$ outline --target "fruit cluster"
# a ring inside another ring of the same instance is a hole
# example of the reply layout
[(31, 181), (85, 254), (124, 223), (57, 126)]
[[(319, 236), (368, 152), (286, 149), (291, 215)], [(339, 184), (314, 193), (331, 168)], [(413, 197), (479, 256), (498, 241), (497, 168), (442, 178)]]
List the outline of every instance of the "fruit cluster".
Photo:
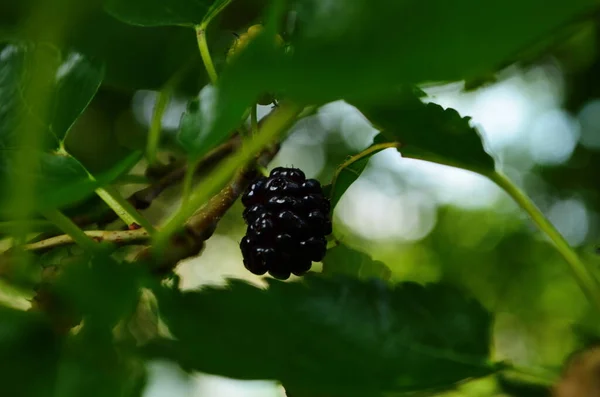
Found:
[(241, 198), (245, 208), (243, 216), (248, 226), (247, 231), (240, 244), (245, 266), (252, 273), (262, 275), (268, 272), (272, 276), (279, 279), (288, 279), (291, 274), (301, 276), (310, 270), (313, 261), (321, 261), (325, 255), (327, 243), (325, 237), (332, 232), (332, 225), (329, 217), (330, 203), (323, 193), (320, 183), (314, 179), (307, 179), (300, 169), (279, 167), (272, 170), (269, 177), (260, 177), (252, 183)]

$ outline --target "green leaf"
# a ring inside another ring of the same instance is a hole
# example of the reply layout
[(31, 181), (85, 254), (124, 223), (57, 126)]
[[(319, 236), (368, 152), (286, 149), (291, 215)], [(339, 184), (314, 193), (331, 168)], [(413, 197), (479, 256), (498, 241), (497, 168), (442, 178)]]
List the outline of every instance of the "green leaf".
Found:
[[(54, 145), (62, 141), (75, 121), (87, 106), (96, 93), (102, 81), (104, 72), (103, 64), (75, 52), (61, 53), (58, 49), (48, 45), (38, 45), (23, 42), (6, 45), (0, 54), (0, 66), (2, 70), (0, 77), (0, 100), (4, 105), (0, 111), (0, 143), (2, 147), (10, 146), (12, 135), (16, 132), (23, 109), (29, 112), (34, 111), (25, 99), (22, 93), (26, 90), (27, 76), (31, 67), (37, 62), (41, 52), (51, 53), (51, 57), (56, 63), (55, 79), (52, 85), (49, 102), (51, 106), (48, 119), (48, 132), (54, 136)], [(25, 116), (37, 118), (42, 117), (36, 113)]]
[(51, 126), (52, 131), (59, 140), (64, 140), (66, 135), (75, 121), (87, 107), (96, 93), (102, 82), (104, 74), (104, 65), (99, 62), (91, 60), (76, 52), (70, 52), (64, 56), (61, 65), (58, 69), (57, 76), (57, 84), (56, 93), (53, 99), (54, 108)]
[(134, 310), (138, 301), (141, 279), (143, 274), (140, 267), (135, 267), (127, 263), (120, 263), (108, 255), (100, 254), (101, 255), (85, 256), (66, 266), (59, 278), (52, 287), (55, 294), (70, 305), (74, 305), (69, 309), (84, 317), (86, 326), (113, 328), (121, 318)]
[(4, 307), (0, 307), (0, 356), (4, 358), (0, 363), (0, 380), (2, 384), (2, 395), (19, 397), (48, 396), (48, 390), (52, 390), (59, 355), (60, 341), (48, 323), (42, 315), (34, 312), (27, 312)]
[(53, 397), (78, 397), (84, 394), (90, 397), (133, 397), (142, 396), (146, 379), (145, 366), (140, 362), (131, 357), (125, 352), (119, 351), (111, 341), (110, 336), (103, 332), (89, 332), (85, 328), (83, 333), (70, 337), (64, 348), (58, 370), (58, 374)]
[(231, 0), (214, 0), (213, 4), (211, 5), (202, 22), (202, 25), (206, 26), (222, 11), (233, 1)]
[(374, 0), (330, 0), (325, 7), (322, 0), (299, 0), (290, 2), (295, 24), (290, 39), (294, 55), (285, 63), (272, 65), (267, 62), (258, 62), (250, 70), (264, 69), (270, 83), (268, 88), (302, 101), (314, 102), (356, 98), (364, 99), (375, 98), (390, 91), (400, 84), (457, 81), (479, 77), (516, 61), (519, 52), (542, 40), (586, 12), (594, 10), (598, 5), (596, 0), (577, 0), (566, 2), (562, 0), (508, 0), (492, 3), (476, 0), (449, 1), (445, 0), (408, 0), (400, 1)]
[(103, 60), (106, 66), (105, 86), (132, 91), (141, 89), (158, 90), (184, 65), (189, 62), (195, 62), (187, 75), (178, 89), (184, 90), (186, 95), (195, 95), (207, 81), (207, 74), (198, 72), (202, 67), (195, 36), (189, 29), (181, 27), (142, 27), (130, 25), (120, 21), (104, 12), (99, 11), (91, 13), (79, 22), (67, 39), (68, 45), (82, 52)]
[(172, 0), (168, 1), (160, 0), (105, 0), (105, 7), (108, 12), (115, 17), (123, 21), (134, 25), (149, 26), (180, 25), (195, 25), (200, 24), (211, 7), (213, 1), (207, 0)]
[(483, 376), (493, 371), (488, 362), (492, 316), (477, 302), (467, 297), (453, 287), (441, 284), (419, 285), (411, 282), (389, 287), (379, 280), (363, 281), (344, 277), (330, 278), (307, 276), (299, 284), (269, 280), (269, 290), (264, 290), (234, 279), (225, 287), (208, 287), (200, 291), (184, 292), (162, 288), (155, 289), (161, 315), (176, 340), (164, 341), (148, 348), (154, 355), (175, 359), (186, 368), (234, 378), (247, 379), (276, 379), (300, 394), (315, 396), (332, 395), (357, 396), (379, 391), (416, 391), (449, 386), (466, 378)]
[[(21, 143), (16, 139), (26, 117), (41, 122), (45, 134), (42, 141), (31, 155), (37, 167), (31, 171), (36, 190), (34, 198), (38, 208), (51, 208), (80, 200), (91, 193), (101, 184), (108, 183), (132, 166), (132, 158), (139, 159), (139, 153), (133, 154), (98, 177), (98, 181), (91, 180), (88, 172), (75, 158), (61, 151), (57, 151), (72, 125), (87, 106), (95, 94), (102, 80), (103, 68), (100, 64), (74, 52), (63, 54), (56, 47), (22, 42), (7, 44), (0, 53), (0, 101), (3, 105), (0, 110), (0, 184), (3, 188), (0, 194), (0, 202), (7, 200), (10, 196), (11, 189), (7, 185), (9, 179), (18, 180), (20, 175), (25, 176), (24, 171), (15, 166), (15, 159), (21, 155)], [(31, 70), (43, 55), (43, 59), (51, 59), (53, 64), (47, 66), (55, 71), (49, 94), (50, 107), (46, 122), (22, 93), (26, 92), (29, 81), (27, 77)]]
[(209, 85), (202, 91), (206, 98), (202, 97), (198, 102), (192, 102), (183, 118), (179, 137), (179, 141), (195, 158), (200, 156), (228, 138), (243, 122), (243, 117), (245, 113), (265, 91), (263, 83), (268, 78), (259, 70), (253, 69), (253, 65), (263, 61), (274, 64), (281, 62), (284, 50), (276, 48), (273, 38), (274, 34), (273, 27), (267, 24), (264, 30), (253, 39), (235, 58), (232, 63), (225, 68), (220, 76), (215, 91)]
[[(86, 169), (74, 158), (67, 154), (62, 154), (38, 152), (40, 163), (33, 176), (35, 185), (35, 205), (37, 209), (46, 209), (62, 207), (78, 202), (92, 195), (97, 188), (107, 185), (132, 168), (142, 158), (142, 151), (132, 153), (106, 171), (96, 175), (92, 179)], [(0, 192), (0, 204), (8, 202), (10, 198), (10, 190), (7, 179), (9, 175), (17, 177), (23, 173), (13, 165), (15, 150), (5, 150), (0, 158), (0, 186), (4, 187)]]
[(323, 274), (344, 274), (355, 278), (367, 280), (371, 278), (376, 278), (388, 281), (391, 276), (391, 271), (383, 262), (373, 260), (369, 255), (350, 248), (343, 244), (341, 244), (328, 250), (323, 262)]
[(191, 100), (188, 104), (187, 109), (181, 119), (178, 135), (178, 142), (187, 153), (193, 158), (199, 158), (205, 154), (226, 138), (220, 131), (212, 129), (212, 124), (216, 115), (217, 95), (217, 90), (211, 85), (207, 85), (201, 92), (198, 98)]
[(365, 104), (353, 103), (382, 133), (375, 138), (375, 142), (400, 141), (402, 157), (425, 160), (482, 173), (494, 171), (495, 165), (494, 159), (487, 153), (477, 130), (469, 125), (470, 117), (461, 117), (457, 111), (451, 108), (444, 109), (440, 105), (433, 103), (424, 103), (416, 96), (409, 92), (402, 92), (391, 99)]
[(333, 211), (341, 198), (353, 182), (354, 182), (358, 179), (366, 167), (371, 157), (381, 151), (390, 148), (398, 147), (400, 145), (395, 142), (384, 142), (382, 143), (374, 144), (365, 150), (355, 155), (350, 157), (342, 164), (337, 168), (332, 180), (331, 186), (328, 190), (331, 203), (331, 211)]

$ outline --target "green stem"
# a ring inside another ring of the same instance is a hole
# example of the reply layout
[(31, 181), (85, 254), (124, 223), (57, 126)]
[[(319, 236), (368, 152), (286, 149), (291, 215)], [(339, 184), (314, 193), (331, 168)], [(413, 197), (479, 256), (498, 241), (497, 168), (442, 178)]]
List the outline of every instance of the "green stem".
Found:
[(106, 186), (103, 188), (99, 188), (95, 191), (101, 199), (129, 226), (133, 224), (137, 224), (146, 230), (151, 235), (155, 230), (151, 223), (136, 210), (131, 203), (130, 203), (119, 194), (114, 187)]
[(80, 228), (61, 212), (57, 210), (47, 210), (42, 212), (43, 216), (53, 223), (61, 230), (72, 238), (74, 242), (86, 250), (92, 252), (99, 250), (99, 245), (84, 233)]
[(146, 153), (147, 160), (149, 165), (156, 165), (158, 149), (161, 133), (163, 116), (172, 95), (172, 89), (163, 89), (158, 95), (154, 109), (147, 142)]
[(155, 164), (157, 160), (158, 146), (159, 146), (162, 127), (162, 121), (164, 114), (176, 88), (183, 78), (188, 70), (193, 65), (193, 61), (190, 61), (172, 75), (162, 88), (158, 95), (154, 109), (147, 142), (146, 155), (149, 165)]
[(251, 161), (255, 155), (266, 147), (284, 131), (291, 126), (302, 107), (292, 103), (289, 103), (281, 106), (266, 118), (257, 134), (247, 141), (236, 154), (227, 159), (221, 166), (216, 168), (206, 177), (202, 186), (191, 194), (188, 200), (161, 229), (154, 237), (154, 247), (160, 253), (165, 247), (169, 237), (178, 231), (192, 214), (203, 205), (227, 183), (239, 169)]
[(560, 375), (548, 370), (539, 368), (523, 367), (510, 364), (507, 368), (502, 371), (506, 374), (515, 376), (525, 381), (527, 381), (541, 386), (550, 387), (556, 384), (556, 382)]
[(217, 73), (211, 58), (208, 46), (206, 39), (206, 28), (205, 23), (196, 27), (196, 31), (197, 41), (200, 52), (200, 54), (207, 72), (212, 83), (216, 84), (218, 78)]
[(519, 188), (502, 173), (497, 171), (487, 176), (510, 195), (518, 204), (523, 210), (527, 212), (538, 228), (548, 236), (553, 243), (555, 248), (568, 263), (573, 274), (580, 287), (586, 295), (589, 300), (600, 310), (600, 284), (589, 267), (579, 259), (577, 255), (564, 238), (535, 205)]
[(181, 205), (184, 206), (189, 199), (191, 194), (193, 185), (193, 181), (195, 173), (199, 160), (192, 160), (187, 167), (183, 182), (182, 203)]
[(258, 129), (258, 123), (257, 106), (255, 103), (252, 107), (251, 112), (251, 134), (254, 135), (257, 133)]

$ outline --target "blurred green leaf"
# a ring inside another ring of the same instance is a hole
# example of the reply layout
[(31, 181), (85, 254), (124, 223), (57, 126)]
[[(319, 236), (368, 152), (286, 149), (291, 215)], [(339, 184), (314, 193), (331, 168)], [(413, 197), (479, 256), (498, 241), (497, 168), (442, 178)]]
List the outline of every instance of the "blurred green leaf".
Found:
[[(40, 162), (34, 176), (36, 192), (35, 196), (37, 209), (43, 209), (61, 207), (75, 203), (88, 197), (98, 188), (110, 183), (129, 170), (141, 159), (142, 152), (137, 151), (132, 153), (106, 171), (96, 175), (92, 179), (84, 167), (74, 158), (67, 154), (62, 154), (38, 152)], [(6, 157), (0, 158), (0, 186), (7, 186), (6, 180), (8, 175), (18, 176), (21, 172), (12, 165), (14, 151), (6, 150)], [(0, 193), (0, 203), (10, 198), (10, 189), (4, 188)]]
[(451, 108), (446, 109), (435, 103), (424, 103), (414, 94), (406, 91), (399, 94), (392, 99), (366, 104), (353, 103), (369, 120), (374, 126), (383, 132), (374, 138), (376, 143), (395, 141), (400, 141), (402, 157), (419, 159), (462, 168), (483, 173), (493, 171), (495, 166), (494, 159), (485, 151), (479, 132), (469, 124), (470, 117), (461, 117), (457, 111)]
[(102, 326), (111, 328), (125, 315), (133, 311), (137, 304), (141, 286), (141, 267), (135, 267), (127, 263), (120, 263), (107, 255), (95, 255), (90, 257), (86, 256), (77, 262), (67, 265), (57, 282), (53, 286), (55, 293), (64, 301), (72, 305), (74, 311), (85, 318), (86, 326)]
[(344, 274), (355, 278), (367, 280), (371, 278), (376, 278), (388, 281), (391, 276), (391, 271), (383, 262), (374, 260), (369, 255), (350, 248), (343, 244), (341, 244), (328, 250), (323, 262), (323, 274)]
[(217, 90), (211, 85), (207, 85), (201, 92), (198, 98), (191, 100), (188, 104), (187, 109), (181, 119), (178, 135), (178, 142), (187, 153), (193, 158), (200, 158), (218, 144), (224, 140), (221, 131), (212, 129), (212, 124), (216, 113), (217, 97)]
[(0, 110), (0, 147), (11, 147), (13, 136), (19, 128), (20, 117), (29, 117), (40, 118), (38, 114), (30, 114), (35, 111), (26, 103), (23, 94), (28, 83), (27, 77), (30, 69), (38, 60), (40, 52), (51, 52), (56, 62), (56, 72), (49, 101), (51, 105), (48, 120), (48, 133), (54, 135), (51, 146), (57, 147), (59, 142), (63, 140), (72, 125), (87, 106), (97, 91), (102, 81), (104, 70), (102, 63), (90, 59), (79, 53), (74, 52), (62, 53), (56, 48), (46, 45), (38, 45), (30, 43), (20, 42), (6, 45), (0, 54), (0, 102), (4, 105)]
[(167, 1), (161, 0), (105, 0), (105, 7), (108, 12), (117, 18), (125, 22), (136, 25), (147, 26), (180, 25), (196, 25), (201, 23), (214, 1), (208, 0), (171, 0)]
[(251, 68), (259, 62), (265, 61), (275, 64), (280, 63), (284, 50), (275, 46), (273, 25), (265, 25), (265, 29), (248, 44), (223, 71), (216, 86), (216, 91), (205, 90), (206, 94), (210, 93), (210, 101), (203, 106), (203, 98), (200, 98), (199, 107), (192, 105), (192, 111), (188, 110), (188, 114), (182, 121), (182, 130), (179, 138), (182, 143), (189, 144), (195, 156), (205, 153), (218, 144), (226, 140), (243, 122), (244, 113), (255, 103), (260, 95), (265, 92), (264, 83), (268, 76), (264, 75), (267, 71), (256, 70)]
[[(27, 78), (30, 69), (37, 61), (41, 52), (50, 53), (55, 61), (56, 74), (54, 84), (51, 88), (48, 124), (43, 126), (46, 131), (45, 140), (33, 154), (39, 162), (33, 172), (36, 191), (36, 204), (38, 208), (51, 208), (80, 200), (94, 191), (99, 185), (108, 183), (132, 167), (140, 159), (140, 153), (133, 153), (104, 173), (98, 176), (96, 182), (91, 179), (86, 169), (73, 157), (66, 153), (57, 151), (70, 128), (89, 103), (95, 94), (102, 79), (103, 67), (80, 54), (72, 52), (64, 55), (57, 49), (49, 45), (37, 45), (23, 42), (10, 44), (4, 47), (0, 54), (0, 101), (3, 105), (0, 109), (0, 149), (2, 153), (0, 160), (0, 184), (5, 187), (9, 176), (16, 179), (22, 171), (15, 167), (14, 162), (20, 150), (16, 135), (21, 127), (23, 118), (33, 118), (44, 124), (43, 120), (25, 100), (23, 94), (29, 82)], [(3, 188), (0, 194), (0, 201), (7, 199), (11, 189)]]
[(449, 1), (443, 0), (422, 1), (410, 0), (392, 2), (384, 0), (328, 0), (326, 8), (321, 0), (297, 0), (291, 2), (296, 22), (290, 40), (294, 49), (293, 58), (281, 65), (262, 64), (271, 72), (272, 89), (277, 89), (300, 100), (315, 101), (327, 101), (346, 98), (373, 98), (394, 89), (398, 84), (451, 81), (475, 78), (501, 67), (516, 58), (518, 52), (542, 40), (583, 13), (593, 11), (598, 5), (597, 0), (533, 0), (527, 1), (509, 0), (491, 3), (474, 0)]
[(48, 396), (48, 391), (52, 390), (61, 342), (55, 334), (49, 324), (41, 314), (12, 309), (5, 307), (0, 307), (0, 356), (4, 359), (0, 360), (0, 380), (2, 395), (16, 397)]
[(232, 2), (232, 0), (214, 0), (213, 2), (202, 21), (204, 25), (208, 25), (212, 20)]
[(400, 146), (395, 142), (385, 142), (381, 143), (375, 144), (365, 150), (355, 155), (350, 157), (338, 167), (333, 177), (332, 184), (328, 191), (328, 195), (331, 201), (331, 211), (333, 211), (343, 195), (347, 190), (360, 176), (364, 170), (372, 156), (383, 150), (390, 148)]
[(224, 376), (245, 379), (277, 379), (290, 388), (306, 395), (363, 395), (368, 392), (389, 391), (415, 391), (447, 386), (467, 378), (482, 376), (492, 372), (488, 359), (492, 316), (478, 303), (448, 285), (434, 284), (423, 286), (411, 282), (391, 287), (378, 280), (366, 282), (344, 277), (328, 278), (309, 276), (300, 283), (287, 283), (270, 280), (268, 290), (257, 288), (242, 281), (232, 280), (227, 287), (208, 287), (200, 291), (186, 292), (156, 288), (160, 312), (176, 340), (157, 345), (156, 355), (177, 359), (184, 367)]
[(116, 19), (105, 12), (97, 11), (77, 22), (67, 40), (67, 44), (86, 54), (102, 59), (106, 66), (105, 86), (121, 89), (134, 90), (143, 89), (158, 90), (185, 64), (194, 60), (194, 68), (190, 68), (179, 88), (187, 95), (195, 95), (207, 80), (206, 73), (199, 72), (202, 68), (194, 33), (186, 28), (173, 26), (157, 27), (142, 27), (129, 25)]
[(116, 348), (109, 336), (104, 333), (90, 333), (85, 330), (82, 334), (72, 336), (65, 345), (57, 373), (57, 380), (53, 397), (79, 397), (83, 394), (90, 397), (135, 397), (143, 395), (146, 376), (144, 365)]

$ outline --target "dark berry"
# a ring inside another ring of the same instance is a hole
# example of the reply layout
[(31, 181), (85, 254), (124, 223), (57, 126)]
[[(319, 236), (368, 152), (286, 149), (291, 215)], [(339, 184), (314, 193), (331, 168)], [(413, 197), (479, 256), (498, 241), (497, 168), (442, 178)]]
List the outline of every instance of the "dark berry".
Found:
[(265, 213), (265, 207), (259, 204), (255, 204), (246, 208), (243, 213), (243, 217), (246, 222), (250, 224), (254, 222), (261, 214)]
[(281, 177), (276, 177), (271, 179), (266, 183), (265, 188), (267, 194), (272, 195), (276, 194), (297, 195), (300, 191), (300, 186), (295, 182), (287, 178)]
[(301, 186), (304, 194), (316, 193), (317, 194), (322, 194), (322, 189), (320, 184), (317, 180), (313, 179), (307, 179), (309, 180), (304, 181)]
[(297, 240), (293, 238), (290, 234), (285, 233), (283, 234), (278, 234), (275, 239), (275, 246), (278, 250), (289, 253), (293, 250), (297, 250), (298, 244)]
[(294, 236), (302, 236), (308, 232), (308, 227), (305, 221), (300, 217), (293, 212), (288, 210), (285, 210), (278, 214), (277, 221), (279, 226)]
[(328, 214), (330, 210), (330, 204), (328, 200), (323, 196), (315, 194), (310, 194), (302, 197), (302, 201), (303, 205), (309, 208), (313, 208), (318, 209)]
[(272, 263), (268, 271), (271, 276), (278, 279), (285, 280), (289, 278), (291, 274), (291, 271), (289, 267), (289, 264), (287, 263), (283, 260), (280, 261), (275, 263)]
[(302, 171), (297, 169), (279, 167), (272, 170), (268, 178), (261, 177), (251, 184), (242, 197), (242, 201), (245, 207), (243, 217), (248, 226), (246, 234), (239, 244), (244, 260), (245, 267), (254, 274), (263, 274), (267, 272), (273, 277), (286, 280), (292, 274), (300, 276), (309, 271), (313, 261), (321, 261), (325, 255), (327, 242), (325, 236), (331, 233), (331, 221), (329, 217), (330, 206), (329, 201), (323, 194), (322, 189), (318, 181), (314, 179), (307, 179)]
[(265, 186), (267, 179), (262, 177), (252, 183), (242, 197), (242, 202), (245, 206), (249, 206), (253, 204), (257, 204), (264, 200), (266, 195)]
[(322, 260), (325, 255), (327, 243), (324, 237), (318, 238), (312, 237), (304, 241), (300, 242), (300, 248), (303, 255), (304, 255), (313, 261), (318, 261)]
[(270, 173), (270, 177), (284, 177), (296, 182), (299, 183), (303, 182), (306, 178), (304, 173), (299, 169), (293, 168), (275, 167)]
[(301, 211), (303, 207), (301, 200), (295, 197), (282, 195), (278, 195), (272, 197), (268, 199), (267, 204), (268, 209), (271, 211), (279, 212), (284, 210)]
[(275, 226), (273, 221), (268, 213), (263, 213), (252, 223), (248, 227), (247, 234), (254, 236), (254, 239), (258, 241), (267, 241), (271, 239), (276, 234)]
[(290, 261), (290, 269), (292, 273), (293, 274), (297, 276), (301, 276), (308, 272), (312, 266), (312, 261), (309, 259), (299, 257)]

